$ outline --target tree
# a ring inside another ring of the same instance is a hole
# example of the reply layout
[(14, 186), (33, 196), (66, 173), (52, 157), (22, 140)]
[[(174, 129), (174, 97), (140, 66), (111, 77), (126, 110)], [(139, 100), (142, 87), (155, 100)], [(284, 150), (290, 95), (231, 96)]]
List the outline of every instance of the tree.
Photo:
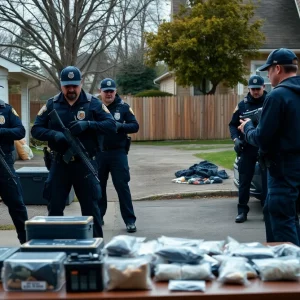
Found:
[(117, 75), (117, 84), (122, 94), (135, 94), (141, 91), (153, 89), (155, 88), (154, 80), (156, 77), (156, 73), (154, 69), (143, 65), (141, 61), (132, 58), (121, 67)]
[[(16, 49), (25, 50), (33, 56), (39, 62), (41, 66), (49, 75), (53, 83), (59, 88), (59, 75), (62, 69), (68, 65), (79, 65), (78, 58), (84, 53), (86, 53), (84, 62), (81, 63), (81, 68), (87, 75), (91, 73), (96, 74), (95, 70), (91, 70), (95, 60), (105, 51), (106, 51), (118, 36), (124, 27), (128, 26), (143, 9), (146, 6), (155, 0), (145, 0), (141, 5), (140, 1), (131, 0), (127, 0), (127, 8), (130, 13), (127, 18), (120, 23), (114, 22), (113, 16), (120, 14), (120, 4), (124, 0), (27, 0), (0, 0), (0, 35), (4, 32), (9, 33), (17, 38), (26, 41), (20, 34), (25, 31), (32, 40), (31, 48), (24, 48), (21, 44), (11, 43), (1, 43), (0, 47), (8, 47)], [(26, 21), (30, 18), (30, 22)]]
[[(228, 87), (233, 87), (239, 82), (245, 83), (244, 77), (248, 72), (245, 63), (245, 58), (252, 58), (257, 55), (257, 51), (264, 41), (264, 36), (260, 29), (262, 25), (262, 20), (253, 20), (254, 14), (256, 8), (250, 0), (247, 4), (242, 0), (195, 0), (190, 2), (191, 8), (182, 10), (174, 19), (172, 22), (166, 22), (160, 25), (157, 33), (146, 33), (146, 41), (148, 46), (147, 53), (147, 61), (149, 65), (153, 65), (159, 61), (164, 61), (175, 74), (177, 83), (183, 86), (190, 86), (188, 85), (200, 86), (200, 90), (205, 94), (214, 94), (219, 83), (224, 82)], [(206, 90), (208, 80), (211, 84), (211, 90)]]
[[(26, 31), (22, 29), (21, 32), (20, 37), (15, 38), (14, 42), (12, 43), (21, 47), (19, 48), (11, 48), (11, 52), (10, 57), (11, 58), (15, 61), (37, 72), (40, 68), (38, 63), (36, 59), (30, 54), (31, 50), (33, 50), (33, 46), (34, 42), (32, 38)], [(26, 22), (30, 23), (30, 19)]]

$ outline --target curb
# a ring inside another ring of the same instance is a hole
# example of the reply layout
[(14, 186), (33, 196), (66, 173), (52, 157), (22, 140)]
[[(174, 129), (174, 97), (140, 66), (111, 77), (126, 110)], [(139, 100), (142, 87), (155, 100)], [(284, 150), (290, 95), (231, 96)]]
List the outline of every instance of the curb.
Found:
[(208, 197), (237, 197), (238, 195), (238, 191), (236, 190), (209, 190), (205, 191), (193, 192), (177, 193), (157, 194), (144, 197), (138, 198), (133, 199), (133, 201), (137, 201), (156, 200), (181, 199), (195, 197), (203, 198)]

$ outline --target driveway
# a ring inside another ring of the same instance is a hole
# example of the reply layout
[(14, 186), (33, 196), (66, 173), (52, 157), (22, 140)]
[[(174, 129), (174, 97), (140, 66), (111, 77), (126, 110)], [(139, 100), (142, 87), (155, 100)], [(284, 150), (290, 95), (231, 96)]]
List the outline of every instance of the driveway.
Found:
[[(264, 241), (264, 229), (258, 200), (251, 199), (252, 215), (247, 223), (237, 225), (234, 221), (236, 210), (236, 199), (237, 191), (232, 180), (234, 171), (226, 170), (230, 177), (221, 184), (193, 185), (172, 183), (171, 180), (175, 177), (174, 173), (179, 170), (185, 169), (201, 161), (193, 155), (194, 151), (175, 149), (171, 146), (152, 146), (132, 145), (129, 156), (129, 162), (131, 170), (131, 180), (130, 185), (136, 213), (138, 230), (135, 235), (144, 236), (150, 239), (164, 235), (183, 237), (197, 237), (209, 240), (216, 239), (222, 239), (230, 235), (242, 241)], [(126, 234), (125, 226), (121, 217), (117, 195), (110, 180), (108, 184), (108, 195), (109, 201), (108, 210), (105, 218), (104, 235), (106, 241), (116, 234)], [(18, 244), (15, 231), (9, 230), (0, 232), (0, 245), (13, 246)], [(42, 157), (36, 156), (30, 161), (18, 161), (14, 164), (16, 169), (23, 167), (45, 166)], [(47, 215), (46, 206), (27, 205), (29, 217), (40, 215)], [(5, 225), (12, 223), (5, 205), (0, 203), (0, 224)], [(74, 202), (65, 209), (65, 215), (80, 215), (80, 207), (78, 202)], [(169, 198), (169, 200), (150, 200), (158, 198)], [(230, 196), (221, 198), (217, 195), (225, 195)]]
[[(175, 172), (184, 169), (188, 169), (191, 165), (201, 162), (193, 154), (201, 151), (182, 150), (178, 150), (170, 146), (146, 146), (133, 144), (129, 153), (129, 162), (131, 177), (130, 186), (133, 200), (148, 199), (159, 196), (175, 195), (199, 193), (205, 192), (208, 195), (215, 193), (221, 194), (225, 190), (226, 195), (236, 195), (237, 191), (233, 183), (233, 171), (226, 169), (227, 174), (231, 177), (220, 184), (195, 185), (171, 183), (175, 176)], [(29, 161), (16, 161), (15, 168), (41, 166), (45, 166), (41, 156), (35, 156), (33, 160)], [(109, 201), (119, 201), (112, 184), (111, 179), (109, 179), (107, 192)], [(225, 149), (221, 148), (212, 151), (220, 151)]]

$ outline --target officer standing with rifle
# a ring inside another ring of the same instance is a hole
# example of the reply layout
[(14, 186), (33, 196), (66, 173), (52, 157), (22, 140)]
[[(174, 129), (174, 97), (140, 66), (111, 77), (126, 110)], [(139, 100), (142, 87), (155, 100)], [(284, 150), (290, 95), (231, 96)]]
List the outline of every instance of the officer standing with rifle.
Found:
[(106, 187), (109, 173), (111, 173), (113, 183), (118, 195), (122, 217), (126, 225), (127, 232), (131, 233), (136, 231), (136, 227), (135, 223), (136, 219), (132, 203), (131, 195), (128, 183), (130, 180), (130, 176), (127, 156), (130, 145), (130, 138), (127, 134), (139, 132), (139, 125), (132, 110), (129, 105), (122, 100), (117, 93), (115, 81), (109, 78), (106, 78), (101, 81), (99, 90), (101, 99), (108, 108), (116, 121), (117, 127), (117, 134), (109, 135), (104, 136), (103, 151), (99, 153), (99, 176), (101, 184), (102, 194), (102, 198), (100, 202), (100, 210), (103, 218), (106, 212), (107, 206), (107, 200)]
[[(255, 167), (258, 157), (258, 148), (249, 144), (245, 141), (244, 136), (238, 128), (240, 124), (240, 119), (243, 114), (262, 107), (267, 93), (264, 90), (264, 79), (260, 76), (254, 75), (250, 77), (248, 84), (249, 91), (245, 98), (241, 101), (239, 103), (234, 112), (229, 126), (231, 137), (235, 144), (234, 148), (239, 158), (238, 166), (239, 176), (239, 196), (237, 208), (238, 208), (238, 213), (235, 219), (235, 223), (242, 223), (246, 221), (249, 210), (248, 202), (249, 202), (251, 182), (255, 171)], [(266, 182), (264, 179), (264, 172), (262, 172), (263, 185), (262, 206), (266, 196)]]
[(100, 136), (106, 134), (114, 134), (116, 131), (116, 124), (105, 105), (96, 98), (82, 90), (82, 78), (80, 70), (73, 66), (68, 66), (62, 70), (60, 76), (61, 88), (62, 92), (47, 101), (47, 104), (42, 107), (37, 116), (33, 127), (31, 131), (33, 137), (42, 141), (48, 141), (48, 145), (52, 152), (52, 159), (49, 174), (48, 178), (45, 183), (43, 197), (48, 200), (48, 208), (49, 216), (62, 216), (66, 203), (67, 198), (72, 186), (73, 186), (81, 207), (82, 215), (87, 216), (93, 216), (94, 220), (94, 237), (103, 237), (101, 222), (101, 215), (98, 203), (101, 197), (101, 190), (99, 181), (97, 174), (98, 167), (96, 157), (102, 146)]
[[(20, 243), (22, 244), (26, 242), (25, 222), (28, 218), (26, 206), (24, 205), (22, 193), (23, 193), (21, 185), (13, 167), (14, 161), (12, 153), (14, 149), (14, 140), (19, 140), (25, 137), (25, 129), (17, 113), (11, 106), (0, 99), (0, 195), (4, 203), (8, 208), (9, 213), (15, 226)], [(4, 88), (1, 85), (0, 88)]]

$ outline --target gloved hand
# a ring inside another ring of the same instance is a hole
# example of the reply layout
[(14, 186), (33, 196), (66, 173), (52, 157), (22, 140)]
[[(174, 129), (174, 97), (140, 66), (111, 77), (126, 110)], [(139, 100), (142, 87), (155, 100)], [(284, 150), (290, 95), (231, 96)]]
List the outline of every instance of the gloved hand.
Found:
[(123, 129), (123, 123), (117, 122), (116, 121), (117, 132), (119, 132), (122, 127)]
[(243, 150), (244, 144), (244, 142), (238, 138), (236, 138), (234, 142), (235, 146), (234, 147), (235, 152), (239, 155)]
[(69, 144), (68, 144), (67, 140), (62, 132), (57, 131), (54, 136), (54, 140), (56, 144), (55, 147), (55, 151), (57, 151), (61, 153), (63, 153), (69, 148)]
[(90, 124), (90, 122), (88, 121), (72, 121), (69, 125), (68, 127), (71, 133), (76, 136), (78, 135), (89, 128)]
[(54, 139), (56, 143), (61, 144), (68, 144), (67, 140), (62, 132), (57, 131), (54, 136)]

